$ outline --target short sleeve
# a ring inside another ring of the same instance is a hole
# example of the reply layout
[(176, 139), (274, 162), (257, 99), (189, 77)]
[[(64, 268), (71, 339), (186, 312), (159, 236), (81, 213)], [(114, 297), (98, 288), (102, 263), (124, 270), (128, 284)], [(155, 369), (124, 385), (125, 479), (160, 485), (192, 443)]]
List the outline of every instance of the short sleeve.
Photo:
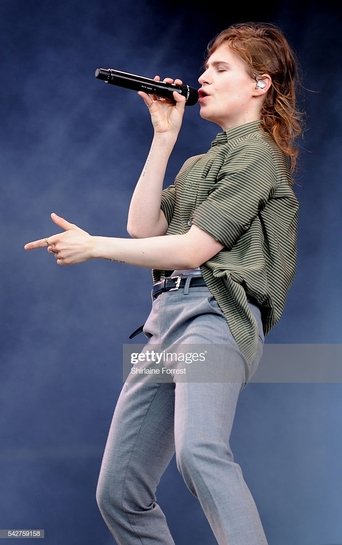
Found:
[(264, 146), (247, 146), (249, 147), (221, 167), (214, 188), (206, 199), (196, 209), (193, 215), (192, 223), (209, 234), (227, 248), (230, 249), (243, 233), (247, 231), (253, 220), (264, 207), (275, 189), (276, 185), (276, 176), (275, 167), (271, 153), (266, 151)]
[(175, 207), (176, 203), (176, 185), (182, 181), (192, 167), (203, 155), (198, 155), (189, 158), (186, 160), (179, 171), (173, 184), (169, 185), (167, 188), (163, 189), (161, 199), (161, 208), (166, 218), (168, 225), (170, 224), (173, 217)]
[(176, 198), (176, 194), (175, 185), (173, 184), (162, 190), (161, 203), (161, 209), (164, 214), (168, 224), (169, 225), (172, 219), (175, 205)]

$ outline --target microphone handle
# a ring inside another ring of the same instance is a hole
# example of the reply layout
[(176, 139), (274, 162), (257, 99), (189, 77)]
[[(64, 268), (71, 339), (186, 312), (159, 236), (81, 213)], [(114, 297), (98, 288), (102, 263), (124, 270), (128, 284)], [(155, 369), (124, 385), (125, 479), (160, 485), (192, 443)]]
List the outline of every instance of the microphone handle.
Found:
[(197, 90), (191, 88), (187, 85), (179, 85), (156, 81), (152, 79), (112, 69), (97, 68), (95, 72), (95, 78), (102, 80), (106, 83), (137, 91), (143, 91), (149, 94), (153, 94), (173, 100), (173, 92), (175, 91), (184, 96), (185, 96), (187, 105), (193, 105), (197, 102), (198, 98)]

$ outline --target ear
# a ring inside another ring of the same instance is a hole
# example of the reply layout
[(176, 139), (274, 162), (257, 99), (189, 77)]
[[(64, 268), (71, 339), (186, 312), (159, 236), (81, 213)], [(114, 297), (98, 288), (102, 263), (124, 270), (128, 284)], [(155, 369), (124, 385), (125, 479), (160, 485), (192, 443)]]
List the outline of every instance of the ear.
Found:
[(272, 81), (271, 77), (267, 74), (259, 75), (256, 79), (254, 96), (258, 96), (265, 95), (270, 87), (272, 83)]

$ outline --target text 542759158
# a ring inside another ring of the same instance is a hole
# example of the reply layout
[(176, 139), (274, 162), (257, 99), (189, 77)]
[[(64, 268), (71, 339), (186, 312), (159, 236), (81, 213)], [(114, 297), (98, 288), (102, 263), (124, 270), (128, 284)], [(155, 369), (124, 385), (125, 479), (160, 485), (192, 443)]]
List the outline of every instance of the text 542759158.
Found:
[(33, 538), (37, 539), (45, 537), (45, 533), (43, 529), (0, 529), (0, 538)]

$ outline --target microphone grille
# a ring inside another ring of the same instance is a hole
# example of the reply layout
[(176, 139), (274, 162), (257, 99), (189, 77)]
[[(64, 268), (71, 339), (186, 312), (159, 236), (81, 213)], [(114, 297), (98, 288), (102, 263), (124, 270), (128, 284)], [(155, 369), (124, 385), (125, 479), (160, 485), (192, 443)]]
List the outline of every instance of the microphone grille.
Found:
[(186, 105), (192, 106), (190, 105), (195, 105), (198, 101), (199, 95), (198, 97), (198, 92), (196, 89), (189, 87), (188, 88), (188, 95), (186, 103)]

